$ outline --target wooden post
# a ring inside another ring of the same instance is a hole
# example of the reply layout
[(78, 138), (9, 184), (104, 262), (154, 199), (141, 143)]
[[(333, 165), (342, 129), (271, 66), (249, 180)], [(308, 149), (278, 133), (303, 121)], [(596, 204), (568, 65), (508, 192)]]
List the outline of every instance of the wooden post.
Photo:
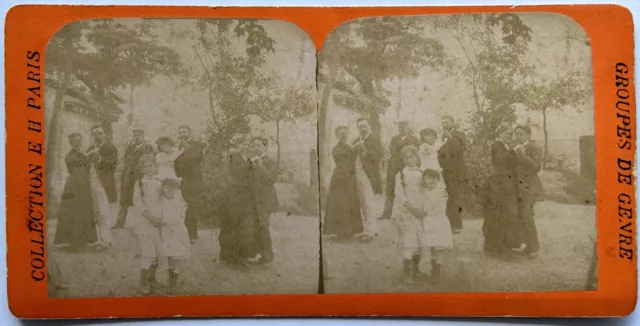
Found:
[(580, 158), (580, 176), (595, 185), (596, 173), (595, 148), (595, 141), (594, 136), (579, 136)]

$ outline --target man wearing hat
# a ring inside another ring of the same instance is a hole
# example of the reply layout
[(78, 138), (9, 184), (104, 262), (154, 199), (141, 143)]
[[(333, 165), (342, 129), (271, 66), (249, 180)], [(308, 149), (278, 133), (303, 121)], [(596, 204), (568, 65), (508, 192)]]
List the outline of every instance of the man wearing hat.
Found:
[(140, 179), (141, 175), (141, 172), (138, 166), (140, 157), (145, 154), (153, 154), (153, 147), (145, 141), (144, 132), (145, 131), (138, 129), (132, 131), (132, 140), (125, 150), (124, 157), (124, 164), (121, 176), (120, 209), (117, 222), (113, 228), (123, 228), (126, 223), (126, 219), (129, 207), (133, 205), (133, 189), (136, 181)]
[(382, 219), (389, 219), (393, 211), (393, 206), (395, 195), (395, 182), (397, 173), (401, 171), (404, 167), (401, 152), (402, 148), (409, 145), (419, 147), (419, 140), (414, 136), (407, 120), (402, 120), (397, 122), (398, 134), (391, 139), (389, 151), (390, 155), (387, 168), (386, 185), (386, 198)]

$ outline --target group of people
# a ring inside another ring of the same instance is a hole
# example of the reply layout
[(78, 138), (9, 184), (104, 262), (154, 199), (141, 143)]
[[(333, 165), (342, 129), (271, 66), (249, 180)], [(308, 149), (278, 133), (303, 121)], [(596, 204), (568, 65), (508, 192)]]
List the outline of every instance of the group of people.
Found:
[[(83, 137), (78, 133), (69, 134), (70, 151), (65, 158), (68, 175), (62, 194), (54, 242), (57, 247), (78, 251), (88, 248), (97, 251), (107, 250), (112, 242), (111, 229), (124, 228), (130, 216), (137, 242), (136, 256), (140, 261), (140, 290), (142, 294), (154, 293), (157, 288), (156, 273), (159, 265), (166, 263), (169, 274), (169, 292), (173, 291), (177, 283), (180, 262), (190, 256), (191, 245), (198, 240), (197, 221), (203, 210), (203, 176), (201, 163), (204, 157), (204, 145), (192, 137), (191, 129), (187, 126), (180, 126), (178, 144), (168, 137), (159, 137), (154, 146), (146, 141), (144, 131), (134, 129), (131, 143), (125, 149), (121, 176), (119, 202), (114, 171), (118, 163), (118, 150), (108, 139), (103, 125), (91, 128), (92, 143), (86, 151), (82, 149)], [(274, 259), (269, 228), (269, 216), (277, 209), (277, 199), (274, 186), (277, 176), (274, 162), (265, 155), (268, 147), (267, 138), (252, 138), (244, 134), (234, 138), (233, 147), (229, 152), (229, 170), (225, 200), (227, 211), (221, 216), (220, 259), (228, 263), (244, 265), (252, 264), (267, 265)], [(110, 224), (118, 211), (116, 224)]]
[[(328, 238), (355, 238), (365, 242), (377, 237), (377, 223), (381, 220), (393, 220), (398, 230), (398, 242), (403, 259), (402, 278), (408, 284), (420, 279), (439, 280), (446, 251), (453, 248), (453, 236), (463, 230), (462, 216), (465, 190), (468, 186), (465, 156), (468, 147), (465, 134), (457, 127), (452, 116), (443, 116), (441, 137), (435, 129), (428, 128), (421, 130), (418, 138), (414, 135), (408, 121), (398, 121), (398, 134), (391, 139), (387, 164), (386, 185), (383, 196), (383, 180), (380, 169), (383, 153), (379, 135), (373, 134), (369, 120), (363, 117), (357, 120), (359, 135), (353, 143), (348, 143), (348, 126), (338, 126), (335, 131), (338, 141), (332, 152), (335, 165), (328, 192), (323, 223), (323, 234)], [(506, 258), (525, 253), (531, 258), (536, 257), (539, 247), (534, 217), (534, 203), (541, 198), (542, 190), (538, 173), (541, 167), (541, 152), (530, 140), (531, 128), (522, 124), (514, 128), (503, 124), (496, 131), (496, 138), (491, 151), (493, 165), (492, 172), (484, 186), (483, 211), (484, 250)], [(431, 274), (428, 278), (419, 270), (420, 262), (426, 251), (431, 256)], [(384, 201), (384, 208), (379, 216), (375, 206)]]
[(263, 137), (252, 137), (244, 132), (233, 137), (228, 155), (228, 177), (223, 200), (225, 204), (220, 219), (220, 232), (218, 240), (220, 247), (219, 259), (223, 262), (242, 267), (250, 264), (266, 266), (273, 262), (274, 256), (269, 226), (270, 216), (278, 209), (278, 201), (275, 186), (278, 177), (277, 166), (276, 162), (267, 155), (268, 139)]
[[(141, 158), (146, 155), (151, 155), (156, 161), (162, 176), (180, 180), (180, 191), (188, 205), (185, 221), (192, 242), (197, 239), (196, 229), (202, 183), (201, 163), (204, 155), (201, 143), (193, 138), (189, 126), (179, 127), (179, 145), (166, 136), (158, 139), (156, 148), (145, 140), (144, 130), (134, 130), (132, 139), (124, 152), (119, 194), (117, 189), (115, 171), (118, 164), (118, 150), (108, 138), (104, 126), (98, 125), (91, 128), (92, 141), (87, 151), (83, 149), (83, 136), (79, 133), (73, 133), (68, 136), (71, 149), (65, 157), (65, 162), (68, 173), (61, 199), (54, 244), (76, 251), (89, 246), (98, 251), (106, 250), (111, 244), (111, 228), (124, 228), (130, 208), (134, 206), (135, 183), (142, 178)], [(117, 221), (112, 224), (117, 214)]]

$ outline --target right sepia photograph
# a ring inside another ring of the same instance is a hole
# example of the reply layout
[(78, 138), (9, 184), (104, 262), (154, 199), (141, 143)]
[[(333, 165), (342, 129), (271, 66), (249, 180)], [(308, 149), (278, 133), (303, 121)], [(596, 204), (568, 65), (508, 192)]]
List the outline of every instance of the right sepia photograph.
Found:
[(594, 105), (590, 40), (582, 28), (569, 17), (547, 13), (491, 13), (481, 14), (380, 17), (353, 20), (339, 26), (328, 37), (318, 58), (318, 120), (322, 274), (321, 289), (326, 293), (485, 292), (503, 292), (596, 290), (597, 284)]

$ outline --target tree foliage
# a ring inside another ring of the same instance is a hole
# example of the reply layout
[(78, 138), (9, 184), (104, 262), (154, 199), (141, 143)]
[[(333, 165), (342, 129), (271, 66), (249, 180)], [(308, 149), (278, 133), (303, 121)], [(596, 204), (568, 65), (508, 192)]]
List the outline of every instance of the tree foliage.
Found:
[[(248, 128), (248, 115), (256, 111), (259, 104), (256, 94), (262, 89), (269, 86), (268, 78), (262, 75), (260, 68), (264, 63), (266, 54), (274, 52), (275, 41), (269, 36), (263, 26), (254, 20), (242, 20), (209, 19), (196, 21), (196, 34), (191, 36), (195, 39), (193, 47), (202, 69), (196, 76), (197, 82), (195, 86), (205, 89), (208, 94), (211, 117), (210, 139), (214, 140), (212, 144), (226, 144), (235, 130)], [(239, 39), (245, 43), (244, 53), (240, 53), (232, 46), (232, 38)]]
[(584, 103), (592, 96), (592, 88), (590, 74), (584, 71), (575, 69), (567, 71), (563, 74), (559, 74), (552, 77), (543, 76), (537, 73), (532, 73), (519, 90), (521, 95), (521, 103), (525, 104), (530, 111), (539, 112), (542, 116), (542, 129), (544, 137), (543, 160), (546, 163), (548, 156), (548, 143), (549, 139), (548, 130), (548, 115), (550, 110), (568, 109)]
[[(158, 45), (149, 29), (123, 24), (109, 19), (74, 22), (63, 27), (51, 40), (47, 48), (45, 72), (51, 86), (55, 86), (52, 119), (48, 123), (47, 152), (54, 157), (59, 157), (59, 147), (58, 140), (62, 131), (60, 125), (64, 97), (70, 92), (82, 98), (95, 116), (104, 121), (108, 131), (112, 121), (117, 119), (122, 112), (120, 106), (124, 101), (117, 95), (117, 91), (128, 85), (137, 85), (146, 84), (157, 74), (173, 75), (179, 73), (181, 68), (178, 55), (174, 50)], [(59, 169), (57, 160), (50, 160), (46, 168), (55, 171)]]
[(438, 17), (434, 26), (436, 30), (444, 30), (452, 36), (463, 53), (463, 57), (456, 60), (454, 74), (466, 81), (471, 88), (475, 109), (471, 120), (472, 128), (471, 132), (473, 140), (483, 145), (489, 140), (493, 138), (492, 132), (502, 123), (515, 121), (513, 110), (510, 106), (518, 101), (520, 94), (518, 88), (533, 68), (527, 61), (527, 55), (533, 31), (522, 20), (517, 14), (501, 13), (494, 14), (457, 15)]
[(346, 47), (340, 52), (341, 56), (340, 61), (344, 63), (343, 69), (358, 82), (360, 89), (365, 96), (378, 92), (389, 94), (382, 84), (386, 80), (404, 77), (416, 77), (421, 68), (428, 66), (437, 68), (444, 63), (444, 47), (437, 39), (425, 37), (424, 24), (420, 24), (419, 20), (405, 17), (380, 17), (363, 19), (348, 25), (351, 29), (348, 42)]
[[(117, 90), (130, 84), (137, 85), (148, 85), (152, 78), (159, 74), (170, 76), (183, 73), (177, 52), (169, 47), (159, 45), (155, 36), (145, 24), (139, 24), (135, 26), (111, 19), (103, 19), (73, 23), (64, 27), (52, 40), (47, 50), (47, 67), (51, 76), (58, 76), (66, 60), (74, 63), (71, 72), (75, 81), (81, 83), (95, 98), (98, 102), (114, 103)], [(73, 44), (71, 51), (63, 46), (67, 37)]]

